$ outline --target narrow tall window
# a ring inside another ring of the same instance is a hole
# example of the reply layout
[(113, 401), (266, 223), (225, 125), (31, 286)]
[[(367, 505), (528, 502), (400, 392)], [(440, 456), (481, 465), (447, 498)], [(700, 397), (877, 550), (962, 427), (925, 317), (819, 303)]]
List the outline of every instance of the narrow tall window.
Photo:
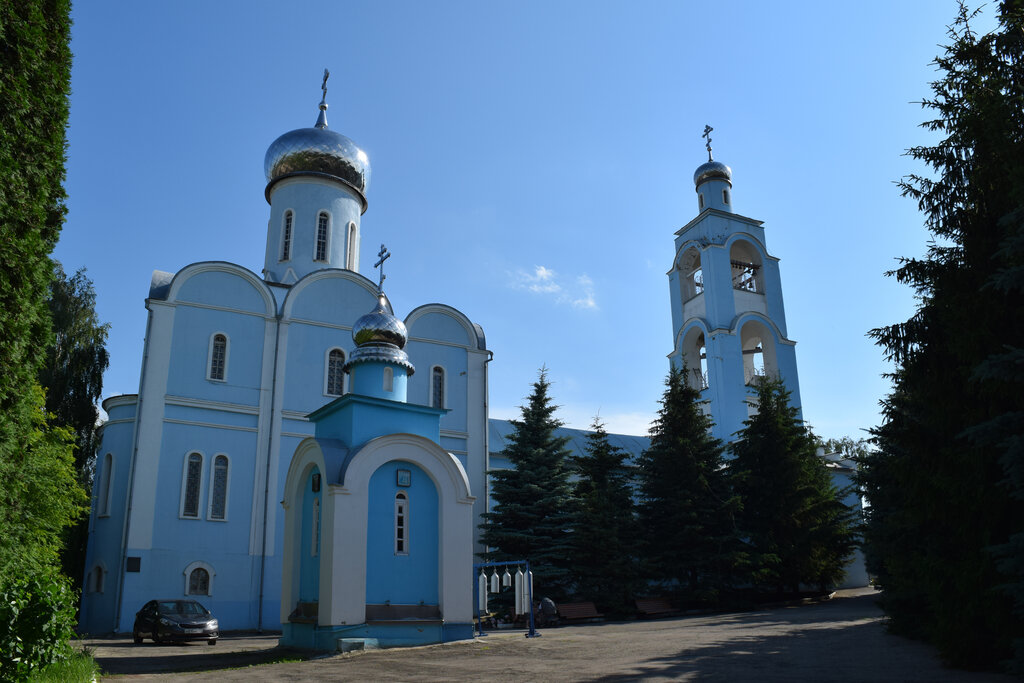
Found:
[(282, 237), (281, 261), (286, 261), (290, 259), (292, 235), (293, 218), (293, 214), (290, 210), (285, 212), (284, 219)]
[(396, 494), (395, 503), (395, 553), (399, 555), (408, 555), (408, 501), (405, 492), (400, 492)]
[(699, 210), (703, 210), (704, 206), (704, 198), (702, 193), (698, 193), (698, 196)]
[(347, 253), (347, 268), (350, 270), (356, 270), (356, 257), (357, 253), (356, 234), (356, 225), (354, 222), (350, 222), (348, 228)]
[(318, 215), (316, 239), (316, 247), (314, 260), (319, 261), (327, 261), (328, 240), (329, 218), (327, 212), (320, 212)]
[(723, 200), (724, 204), (728, 205), (730, 202), (730, 193), (728, 189), (723, 189)]
[(219, 455), (215, 458), (214, 463), (211, 492), (210, 515), (210, 519), (223, 520), (226, 518), (226, 507), (228, 483), (228, 472), (229, 464), (227, 456), (223, 455)]
[(198, 453), (190, 453), (187, 459), (182, 509), (182, 517), (199, 518), (199, 504), (202, 474), (202, 455)]
[(227, 337), (222, 334), (216, 334), (213, 338), (210, 358), (209, 375), (209, 379), (223, 381), (225, 377), (227, 349)]
[(385, 367), (383, 373), (383, 391), (388, 392), (393, 391), (393, 369), (390, 367)]
[(104, 592), (104, 572), (101, 566), (97, 565), (93, 570), (93, 592), (100, 593)]
[(436, 408), (444, 408), (445, 379), (443, 367), (435, 366), (432, 371), (431, 405)]
[(107, 453), (104, 457), (100, 488), (99, 487), (100, 497), (98, 502), (99, 516), (108, 516), (110, 512), (111, 485), (113, 462), (113, 457), (111, 453)]
[(345, 357), (344, 352), (339, 349), (332, 349), (328, 355), (326, 385), (326, 394), (330, 396), (341, 396), (344, 392), (344, 371)]
[(320, 498), (318, 497), (313, 499), (313, 527), (312, 532), (311, 555), (318, 556), (320, 551), (321, 517), (320, 502)]
[(188, 595), (209, 595), (209, 574), (207, 570), (203, 568), (197, 568), (192, 570), (189, 576)]

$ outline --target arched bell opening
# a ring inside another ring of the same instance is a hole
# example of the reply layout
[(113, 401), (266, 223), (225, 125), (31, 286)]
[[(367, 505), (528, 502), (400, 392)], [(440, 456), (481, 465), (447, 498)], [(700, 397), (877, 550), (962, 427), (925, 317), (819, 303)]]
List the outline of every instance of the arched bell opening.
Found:
[(763, 377), (779, 377), (775, 338), (772, 332), (766, 324), (758, 320), (749, 320), (742, 325), (740, 333), (743, 361), (744, 381), (747, 386), (756, 384)]
[(765, 294), (764, 278), (763, 259), (759, 250), (752, 244), (745, 240), (735, 240), (730, 249), (730, 258), (732, 285), (735, 291)]
[(704, 292), (703, 272), (700, 251), (695, 247), (690, 247), (684, 253), (679, 263), (681, 295), (681, 300), (685, 302)]
[(700, 391), (709, 387), (709, 377), (705, 331), (698, 327), (694, 327), (684, 337), (682, 352), (682, 358), (686, 366), (686, 374), (685, 381), (692, 387)]

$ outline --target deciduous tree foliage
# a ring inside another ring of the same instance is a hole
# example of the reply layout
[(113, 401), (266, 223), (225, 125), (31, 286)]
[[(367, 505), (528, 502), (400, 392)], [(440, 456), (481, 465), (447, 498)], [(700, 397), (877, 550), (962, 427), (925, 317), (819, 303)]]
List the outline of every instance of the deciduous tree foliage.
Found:
[(855, 547), (854, 512), (842, 502), (842, 493), (837, 490), (824, 463), (816, 454), (817, 442), (813, 435), (799, 418), (797, 409), (790, 404), (790, 395), (780, 380), (766, 377), (757, 384), (757, 413), (749, 419), (730, 448), (734, 457), (728, 468), (733, 490), (742, 500), (739, 527), (750, 557), (751, 580), (755, 585), (774, 587), (778, 592), (799, 590), (801, 584), (818, 586), (825, 589), (836, 584), (845, 573), (844, 567)]
[[(100, 323), (95, 311), (96, 295), (92, 284), (82, 268), (68, 277), (59, 263), (55, 263), (49, 305), (53, 334), (38, 378), (46, 392), (46, 411), (52, 415), (50, 423), (71, 429), (74, 434), (75, 454), (74, 462), (77, 480), (87, 493), (91, 490), (94, 468), (98, 414), (96, 404), (101, 397), (103, 373), (109, 365), (109, 357), (105, 346), (109, 325)], [(61, 562), (64, 573), (71, 578), (75, 587), (80, 589), (84, 568), (88, 519), (83, 517), (66, 530)]]
[(604, 614), (623, 615), (633, 611), (633, 595), (638, 588), (638, 527), (633, 504), (633, 482), (635, 471), (628, 461), (627, 453), (609, 442), (608, 435), (599, 419), (594, 418), (584, 454), (570, 457), (576, 479), (573, 486), (578, 513), (571, 539), (572, 567), (575, 580), (575, 592), (582, 599), (593, 601)]
[(729, 585), (735, 570), (742, 560), (738, 545), (734, 518), (739, 502), (730, 492), (723, 467), (723, 444), (710, 435), (711, 419), (700, 410), (698, 392), (685, 381), (685, 373), (672, 368), (668, 376), (658, 415), (650, 430), (651, 445), (639, 458), (639, 517), (643, 531), (643, 559), (646, 578), (680, 588), (687, 599), (705, 602), (717, 601), (723, 588)]
[(513, 465), (512, 469), (492, 471), (491, 496), (496, 506), (484, 516), (481, 539), (491, 550), (484, 556), (490, 561), (530, 560), (535, 577), (536, 595), (562, 599), (570, 591), (572, 562), (570, 536), (575, 520), (574, 505), (569, 478), (567, 439), (556, 435), (555, 430), (563, 424), (553, 416), (557, 408), (551, 401), (546, 369), (542, 368), (522, 411), (521, 419), (512, 421), (514, 428), (503, 454)]
[(1024, 673), (1024, 458), (1024, 128), (1024, 2), (1008, 0), (998, 5), (999, 26), (992, 34), (978, 35), (971, 27), (972, 14), (963, 6), (949, 30), (950, 44), (936, 61), (940, 74), (923, 106), (936, 117), (922, 124), (941, 138), (935, 145), (912, 148), (908, 154), (930, 166), (936, 177), (910, 176), (902, 183), (903, 194), (916, 199), (934, 239), (923, 258), (905, 258), (891, 275), (914, 290), (921, 302), (911, 319), (871, 332), (895, 366), (892, 392), (883, 403), (883, 424), (873, 431), (877, 450), (862, 461), (862, 479), (869, 502), (866, 548), (870, 569), (877, 575), (892, 630), (932, 641), (952, 664), (983, 667), (1011, 656), (1016, 638), (1018, 671)]

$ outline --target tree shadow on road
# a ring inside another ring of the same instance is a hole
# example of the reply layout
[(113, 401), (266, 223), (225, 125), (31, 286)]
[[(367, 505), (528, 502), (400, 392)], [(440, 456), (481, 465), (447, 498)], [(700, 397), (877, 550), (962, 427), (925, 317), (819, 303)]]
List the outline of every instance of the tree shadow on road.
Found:
[[(880, 681), (1000, 681), (1011, 680), (997, 674), (974, 673), (944, 668), (932, 649), (923, 644), (887, 634), (880, 614), (873, 604), (874, 596), (866, 595), (811, 607), (728, 616), (716, 625), (713, 634), (701, 630), (703, 622), (694, 622), (692, 644), (683, 643), (675, 654), (637, 662), (631, 670), (595, 679), (604, 683), (645, 679), (667, 679), (693, 681), (828, 681), (841, 682)], [(686, 628), (680, 635), (686, 637)]]

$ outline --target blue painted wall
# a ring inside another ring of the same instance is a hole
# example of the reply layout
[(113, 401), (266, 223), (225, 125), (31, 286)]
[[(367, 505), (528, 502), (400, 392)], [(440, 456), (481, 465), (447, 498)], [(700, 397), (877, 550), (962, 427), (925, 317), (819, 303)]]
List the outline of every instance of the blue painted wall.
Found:
[[(383, 604), (388, 601), (392, 604), (438, 604), (439, 584), (439, 515), (437, 490), (432, 480), (418, 466), (402, 461), (391, 461), (380, 467), (371, 477), (369, 487), (367, 549), (367, 567), (366, 600), (367, 604)], [(397, 555), (395, 551), (395, 497), (400, 490), (408, 495), (408, 555)], [(398, 469), (411, 470), (411, 487), (396, 486), (396, 473)]]
[[(306, 478), (302, 503), (301, 540), (299, 552), (300, 582), (299, 601), (314, 602), (319, 600), (320, 558), (320, 537), (319, 530), (322, 524), (322, 499), (323, 485), (321, 480), (320, 492), (313, 492), (312, 487), (314, 476), (319, 476), (319, 469), (314, 467)], [(317, 517), (318, 507), (321, 514), (319, 521)]]

